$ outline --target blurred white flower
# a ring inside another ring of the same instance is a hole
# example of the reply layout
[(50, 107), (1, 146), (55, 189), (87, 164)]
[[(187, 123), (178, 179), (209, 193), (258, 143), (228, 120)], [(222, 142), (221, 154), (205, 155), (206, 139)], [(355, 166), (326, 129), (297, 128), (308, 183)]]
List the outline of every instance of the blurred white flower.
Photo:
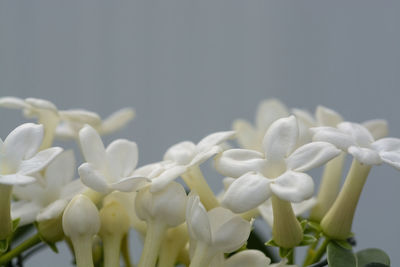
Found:
[(114, 141), (105, 148), (99, 135), (93, 127), (86, 125), (79, 133), (79, 139), (82, 152), (86, 162), (81, 165), (78, 169), (79, 174), (81, 179), (84, 184), (96, 191), (105, 194), (109, 193), (114, 190), (128, 192), (139, 189), (149, 183), (150, 180), (142, 176), (133, 174), (138, 160), (138, 152), (136, 143), (123, 139), (119, 139)]
[(312, 142), (295, 149), (299, 134), (297, 119), (293, 116), (280, 119), (274, 122), (267, 131), (263, 140), (263, 145), (264, 153), (251, 150), (237, 149), (227, 150), (217, 157), (215, 162), (217, 170), (224, 175), (237, 178), (229, 187), (224, 196), (223, 205), (238, 213), (244, 212), (256, 207), (268, 199), (272, 194), (276, 195), (280, 199), (298, 203), (310, 198), (313, 194), (314, 184), (312, 178), (304, 172), (321, 165), (338, 155), (340, 151), (330, 144), (325, 142)]

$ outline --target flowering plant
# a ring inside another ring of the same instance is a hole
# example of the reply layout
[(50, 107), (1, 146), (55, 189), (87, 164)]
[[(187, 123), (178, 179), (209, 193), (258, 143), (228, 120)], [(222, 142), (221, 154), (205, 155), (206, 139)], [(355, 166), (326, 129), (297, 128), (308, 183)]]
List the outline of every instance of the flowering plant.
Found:
[[(77, 267), (104, 266), (133, 266), (129, 244), (130, 230), (135, 229), (143, 239), (143, 249), (137, 267), (171, 267), (179, 265), (194, 267), (213, 266), (233, 267), (246, 266), (301, 266), (294, 258), (295, 249), (300, 246), (308, 247), (302, 266), (391, 266), (387, 253), (375, 248), (353, 252), (354, 236), (351, 230), (357, 204), (372, 165), (387, 164), (400, 170), (400, 139), (387, 137), (387, 123), (383, 120), (371, 120), (361, 124), (346, 121), (337, 112), (322, 106), (317, 107), (315, 115), (300, 109), (288, 109), (276, 99), (265, 100), (259, 105), (255, 126), (243, 119), (233, 122), (233, 130), (212, 133), (198, 142), (184, 141), (169, 147), (161, 161), (137, 168), (138, 150), (136, 142), (118, 138), (105, 148), (101, 135), (117, 131), (133, 118), (134, 112), (129, 108), (120, 110), (103, 120), (95, 113), (83, 110), (58, 110), (54, 104), (42, 99), (3, 97), (0, 101), (0, 106), (22, 110), (25, 116), (37, 119), (37, 123), (25, 123), (13, 130), (0, 144), (0, 266), (21, 266), (27, 255), (41, 243), (49, 245), (56, 253), (58, 242), (66, 242), (70, 247)], [(217, 195), (213, 192), (202, 173), (201, 165), (211, 157), (216, 171), (223, 175), (224, 191)], [(56, 138), (71, 138), (78, 143), (85, 161), (77, 168), (73, 151), (52, 146)], [(271, 226), (271, 239), (258, 234), (252, 222), (259, 217)], [(314, 181), (308, 172), (318, 166), (324, 166), (319, 192), (314, 197)], [(346, 155), (352, 156), (352, 164), (342, 187), (341, 180)], [(232, 148), (227, 143), (236, 140), (240, 148)], [(182, 176), (183, 184), (173, 181)], [(80, 179), (74, 179), (76, 168)], [(27, 229), (35, 232), (27, 237)]]

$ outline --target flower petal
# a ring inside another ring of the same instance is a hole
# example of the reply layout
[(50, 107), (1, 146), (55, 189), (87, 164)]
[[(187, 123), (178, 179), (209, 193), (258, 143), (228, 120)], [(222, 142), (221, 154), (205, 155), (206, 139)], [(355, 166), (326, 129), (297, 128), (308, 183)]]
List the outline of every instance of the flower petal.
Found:
[(8, 135), (4, 141), (5, 158), (9, 164), (13, 164), (17, 165), (22, 160), (31, 158), (38, 150), (42, 142), (43, 138), (44, 130), (42, 125), (35, 124), (31, 123), (26, 123), (21, 125), (16, 128)]
[(326, 107), (322, 106), (318, 106), (316, 109), (316, 118), (320, 126), (326, 126), (335, 127), (340, 123), (344, 120), (343, 119), (341, 115), (335, 111)]
[(287, 165), (288, 169), (300, 172), (304, 172), (319, 166), (327, 162), (341, 153), (341, 151), (331, 144), (326, 142), (313, 142), (302, 146), (294, 151), (287, 159)]
[(307, 174), (299, 172), (288, 171), (283, 174), (274, 180), (274, 182), (270, 186), (272, 191), (275, 195), (281, 199), (297, 203), (303, 201), (312, 197), (314, 189), (314, 183), (311, 177)]
[(261, 132), (265, 132), (272, 123), (276, 120), (280, 118), (287, 117), (289, 114), (287, 107), (280, 101), (277, 99), (275, 99), (271, 98), (273, 99), (267, 99), (263, 101), (259, 104), (256, 116), (256, 120), (255, 120), (258, 131), (259, 129)]
[(372, 142), (374, 142), (374, 140), (370, 132), (363, 126), (361, 124), (348, 122), (343, 122), (337, 125), (339, 130), (352, 136), (357, 145), (364, 147), (369, 147)]
[(101, 133), (104, 134), (108, 134), (110, 133), (118, 130), (125, 126), (129, 121), (133, 119), (135, 115), (135, 111), (131, 108), (123, 108), (113, 113), (103, 120), (103, 122), (101, 126)]
[(102, 193), (107, 194), (110, 190), (110, 189), (108, 185), (107, 178), (91, 164), (89, 163), (84, 163), (78, 168), (78, 172), (80, 176), (82, 183), (96, 191)]
[(285, 118), (279, 119), (272, 124), (269, 128), (264, 137), (263, 141), (263, 145), (264, 153), (267, 159), (273, 161), (281, 161), (293, 151), (295, 147), (298, 140), (299, 130), (297, 121), (296, 117), (292, 115), (292, 116)]
[(88, 124), (92, 126), (96, 126), (100, 125), (101, 121), (100, 117), (97, 113), (82, 109), (71, 109), (69, 110), (64, 110), (59, 112), (61, 118), (65, 121), (76, 123), (84, 124)]
[(212, 157), (216, 154), (220, 153), (223, 149), (221, 146), (216, 145), (208, 149), (198, 152), (189, 164), (189, 166), (199, 165), (206, 161), (207, 160)]
[(400, 151), (395, 151), (391, 152), (380, 152), (380, 154), (382, 161), (390, 165), (398, 170), (400, 170)]
[(259, 173), (253, 172), (249, 172), (235, 180), (228, 188), (223, 198), (222, 205), (228, 208), (236, 213), (241, 213), (247, 211), (256, 207), (263, 202), (269, 198), (271, 194), (270, 185), (271, 181), (263, 176)]
[(355, 146), (351, 146), (350, 148), (349, 146), (348, 153), (351, 154), (355, 158), (361, 163), (367, 165), (378, 165), (382, 163), (381, 156), (380, 158), (379, 153), (372, 149), (359, 147)]
[(136, 143), (123, 139), (119, 139), (112, 142), (106, 149), (107, 159), (109, 163), (109, 166), (114, 176), (121, 177), (127, 177), (131, 175), (135, 168), (137, 164), (138, 160), (138, 149)]
[(388, 137), (390, 138), (383, 138), (378, 140), (371, 144), (371, 148), (379, 152), (383, 152), (400, 151), (400, 139), (398, 138), (392, 138)]
[(258, 139), (258, 134), (251, 124), (244, 120), (239, 119), (234, 121), (233, 125), (233, 129), (236, 131), (237, 141), (241, 147), (247, 149), (251, 149), (259, 151), (261, 148), (261, 144), (259, 144)]
[(317, 126), (317, 123), (313, 117), (314, 116), (307, 111), (308, 110), (298, 109), (294, 108), (293, 110), (292, 108), (292, 112), (296, 117), (297, 119), (299, 124), (301, 123), (308, 127), (309, 128)]
[(152, 179), (151, 187), (150, 192), (156, 192), (163, 189), (165, 186), (181, 175), (187, 171), (187, 166), (177, 165), (168, 168), (160, 174)]
[(386, 120), (380, 119), (376, 119), (372, 120), (369, 120), (362, 123), (363, 126), (369, 130), (375, 140), (377, 140), (386, 137), (388, 134), (388, 124)]
[(35, 108), (39, 109), (43, 109), (52, 111), (56, 112), (58, 111), (56, 106), (51, 102), (47, 100), (36, 98), (27, 98), (26, 97), (25, 102), (29, 104)]
[(189, 141), (183, 141), (172, 146), (168, 149), (164, 155), (163, 159), (165, 160), (169, 160), (177, 163), (181, 165), (184, 165), (189, 164), (194, 157), (196, 152), (196, 145), (193, 143)]
[(107, 160), (106, 151), (103, 143), (99, 135), (95, 129), (89, 125), (85, 125), (79, 132), (79, 137), (81, 149), (84, 157), (87, 162), (92, 164), (101, 170), (105, 169), (107, 165)]
[(26, 102), (25, 104), (25, 100), (19, 98), (13, 97), (4, 97), (0, 98), (0, 106), (8, 108), (19, 109), (29, 108), (29, 106)]
[(34, 222), (36, 218), (37, 215), (42, 207), (39, 204), (35, 202), (16, 202), (12, 204), (11, 209), (11, 216), (13, 220), (19, 218), (20, 220), (18, 226), (23, 226)]
[(62, 148), (58, 147), (53, 147), (41, 151), (36, 154), (36, 155), (29, 159), (25, 160), (22, 161), (18, 168), (18, 172), (23, 175), (29, 175), (39, 171), (46, 167), (46, 166), (62, 152)]
[(48, 189), (50, 190), (61, 189), (71, 181), (73, 180), (75, 173), (76, 168), (75, 165), (75, 158), (74, 154), (72, 150), (68, 150), (61, 153), (57, 156), (54, 159), (47, 167), (45, 173), (45, 177)]
[(232, 149), (225, 151), (216, 157), (215, 158), (215, 167), (217, 171), (226, 176), (237, 178), (250, 171), (255, 171), (262, 172), (263, 169), (266, 163), (266, 161), (262, 153), (253, 150), (241, 149)]
[(69, 201), (65, 199), (59, 199), (50, 204), (42, 210), (37, 214), (36, 219), (39, 222), (47, 220), (54, 219), (62, 215), (63, 212), (66, 206), (68, 205)]
[(247, 249), (249, 250), (241, 251), (228, 258), (223, 266), (224, 267), (244, 267), (242, 266), (251, 267), (264, 267), (269, 266), (269, 265), (271, 261), (268, 257), (265, 256), (265, 254), (258, 250), (252, 249)]
[(347, 151), (348, 147), (352, 145), (355, 145), (355, 141), (353, 139), (351, 135), (344, 133), (338, 129), (337, 128), (329, 127), (315, 127), (310, 129), (314, 134), (313, 136), (313, 140), (316, 141), (321, 141), (330, 143), (334, 145), (338, 148), (344, 151)]
[(108, 186), (114, 190), (117, 190), (123, 192), (129, 192), (136, 191), (147, 185), (151, 182), (151, 180), (145, 177), (139, 176), (131, 176), (133, 177), (128, 177), (118, 181), (119, 182), (112, 183)]
[(209, 135), (200, 140), (196, 147), (197, 151), (207, 150), (216, 145), (218, 145), (225, 141), (229, 139), (232, 139), (235, 135), (235, 131), (223, 131), (219, 132), (216, 132)]
[(208, 218), (207, 212), (202, 204), (201, 204), (199, 196), (192, 192), (191, 192), (188, 197), (186, 209), (186, 220), (189, 234), (193, 239), (205, 242), (207, 244), (211, 244), (211, 227)]
[(28, 184), (33, 183), (36, 181), (37, 181), (35, 177), (23, 175), (19, 173), (15, 173), (17, 174), (4, 175), (0, 175), (0, 184), (11, 185), (24, 185)]

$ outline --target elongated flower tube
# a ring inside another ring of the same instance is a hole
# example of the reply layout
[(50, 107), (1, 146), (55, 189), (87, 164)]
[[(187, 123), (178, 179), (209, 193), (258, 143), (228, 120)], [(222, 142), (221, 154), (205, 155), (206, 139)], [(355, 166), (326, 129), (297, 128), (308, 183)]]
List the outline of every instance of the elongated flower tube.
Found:
[(330, 142), (353, 156), (353, 163), (340, 193), (333, 205), (321, 221), (321, 226), (325, 234), (331, 238), (336, 239), (345, 239), (349, 237), (351, 230), (354, 214), (364, 185), (372, 165), (378, 165), (384, 162), (400, 170), (400, 139), (394, 138), (381, 138), (375, 142), (371, 133), (361, 124), (346, 122), (338, 124), (337, 128), (329, 127), (319, 127), (313, 128), (315, 140), (321, 140)]
[(219, 203), (206, 181), (199, 167), (199, 165), (211, 157), (223, 150), (220, 144), (229, 139), (233, 138), (236, 133), (232, 131), (228, 131), (224, 132), (216, 132), (205, 137), (196, 144), (188, 141), (181, 142), (170, 147), (166, 152), (164, 156), (164, 161), (148, 165), (143, 167), (136, 172), (137, 175), (144, 175), (152, 179), (151, 190), (153, 192), (160, 190), (166, 185), (178, 177), (181, 176), (190, 189), (196, 190), (207, 209), (213, 208), (219, 205)]
[(295, 149), (299, 137), (297, 119), (293, 116), (275, 121), (264, 135), (263, 144), (264, 153), (241, 149), (233, 149), (223, 152), (216, 160), (215, 164), (218, 171), (224, 175), (232, 177), (239, 177), (229, 187), (224, 196), (222, 204), (237, 213), (243, 212), (255, 208), (272, 196), (273, 214), (274, 212), (273, 237), (276, 243), (282, 247), (289, 248), (296, 246), (302, 239), (303, 235), (300, 225), (295, 216), (290, 202), (298, 203), (310, 198), (313, 194), (314, 184), (312, 178), (304, 172), (321, 165), (338, 155), (340, 151), (331, 144), (324, 142), (312, 142)]
[(92, 243), (94, 235), (98, 233), (100, 229), (100, 219), (98, 209), (89, 198), (81, 194), (74, 197), (65, 209), (63, 215), (62, 224), (65, 235), (71, 239), (74, 249), (75, 256), (78, 267), (93, 267), (92, 248)]
[(146, 177), (134, 175), (133, 173), (137, 164), (138, 158), (138, 152), (136, 143), (123, 139), (119, 139), (112, 142), (106, 150), (99, 135), (93, 127), (86, 125), (79, 133), (80, 143), (82, 152), (86, 161), (78, 169), (79, 174), (83, 183), (94, 190), (103, 194), (107, 194), (115, 190), (126, 192), (130, 192), (138, 189), (148, 184), (150, 180)]
[(143, 251), (139, 263), (138, 267), (151, 267), (155, 266), (158, 254), (166, 232), (167, 228), (175, 227), (181, 224), (185, 221), (185, 217), (186, 201), (187, 197), (184, 188), (179, 184), (175, 182), (171, 182), (162, 190), (155, 192), (150, 192), (150, 185), (140, 190), (137, 194), (135, 202), (135, 207), (138, 217), (147, 222), (147, 228)]
[(30, 123), (26, 123), (19, 126), (10, 133), (3, 142), (0, 138), (0, 227), (0, 240), (6, 239), (12, 231), (11, 222), (10, 206), (11, 202), (11, 193), (14, 185), (24, 185), (35, 182), (38, 178), (43, 185), (44, 181), (33, 175), (46, 167), (58, 154), (62, 152), (62, 148), (54, 147), (38, 152), (43, 139), (43, 126)]
[(103, 206), (100, 212), (101, 227), (99, 234), (103, 242), (104, 254), (104, 267), (110, 267), (119, 266), (120, 260), (120, 254), (121, 242), (124, 236), (129, 231), (130, 225), (130, 219), (127, 211), (125, 210), (124, 206), (117, 201), (113, 201), (113, 199), (108, 200), (106, 196), (103, 202)]
[(229, 210), (222, 207), (215, 208), (207, 212), (202, 204), (201, 204), (199, 196), (194, 193), (190, 193), (186, 211), (186, 219), (191, 242), (191, 246), (194, 246), (194, 252), (191, 260), (190, 267), (195, 267), (208, 266), (214, 256), (220, 253), (230, 253), (235, 251), (241, 247), (248, 239), (251, 229), (251, 223), (236, 215)]

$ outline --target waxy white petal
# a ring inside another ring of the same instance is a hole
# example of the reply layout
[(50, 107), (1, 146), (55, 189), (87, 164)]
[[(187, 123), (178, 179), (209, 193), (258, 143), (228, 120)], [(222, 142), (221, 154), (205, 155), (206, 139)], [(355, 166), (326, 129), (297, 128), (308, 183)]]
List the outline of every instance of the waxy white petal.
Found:
[(344, 120), (343, 119), (341, 115), (335, 111), (326, 107), (322, 106), (318, 106), (316, 109), (316, 118), (320, 126), (326, 126), (335, 127), (340, 123)]
[(23, 226), (34, 222), (38, 213), (39, 213), (41, 207), (38, 203), (34, 202), (28, 202), (22, 201), (20, 202), (16, 202), (12, 204), (11, 209), (11, 216), (13, 220), (19, 218), (20, 220), (18, 226)]
[(263, 142), (263, 147), (265, 155), (267, 160), (276, 161), (281, 161), (293, 151), (295, 147), (298, 140), (299, 132), (298, 124), (295, 116), (290, 116), (290, 117), (279, 119), (272, 124), (269, 128), (264, 137)]
[(152, 179), (151, 187), (150, 191), (152, 192), (156, 192), (163, 189), (167, 184), (173, 181), (173, 180), (181, 175), (187, 171), (187, 166), (177, 165), (167, 169), (157, 176)]
[(305, 126), (309, 128), (317, 126), (317, 123), (314, 118), (312, 114), (310, 114), (307, 110), (299, 109), (294, 108), (293, 110), (292, 108), (292, 112), (296, 117), (297, 119), (299, 124), (301, 123), (305, 125)]
[(36, 219), (39, 222), (47, 220), (54, 219), (60, 216), (63, 212), (66, 206), (68, 205), (69, 201), (65, 199), (58, 199), (50, 204), (37, 214)]
[(250, 250), (241, 251), (228, 258), (225, 262), (223, 266), (224, 267), (245, 267), (243, 266), (250, 267), (268, 267), (271, 261), (268, 257), (265, 256), (265, 254), (258, 250), (252, 249), (248, 249)]
[(275, 195), (281, 199), (297, 203), (303, 201), (312, 197), (314, 189), (314, 183), (312, 179), (308, 174), (298, 172), (288, 171), (283, 174), (277, 178), (273, 180), (274, 182), (270, 184), (270, 188)]
[(220, 146), (214, 146), (210, 148), (199, 152), (198, 152), (189, 164), (189, 166), (199, 165), (215, 155), (221, 152), (224, 149)]
[(101, 130), (103, 134), (107, 134), (118, 130), (125, 126), (128, 122), (134, 118), (135, 114), (134, 110), (131, 108), (123, 108), (113, 113), (106, 118), (104, 120), (101, 126)]
[(62, 148), (58, 147), (53, 147), (41, 151), (39, 152), (31, 158), (22, 161), (18, 168), (18, 172), (23, 175), (29, 175), (39, 171), (46, 167), (48, 164), (62, 152)]
[(373, 119), (375, 120), (371, 120), (363, 122), (362, 125), (369, 130), (375, 140), (377, 140), (386, 137), (388, 134), (388, 124), (386, 120), (378, 119)]
[(396, 151), (392, 152), (381, 152), (380, 154), (382, 161), (390, 165), (398, 170), (400, 170), (400, 151)]
[(114, 141), (108, 146), (106, 150), (107, 158), (111, 170), (114, 176), (119, 177), (127, 177), (131, 175), (135, 168), (137, 164), (138, 160), (138, 149), (136, 143), (123, 139), (119, 139)]
[(253, 127), (251, 124), (244, 120), (235, 120), (232, 127), (236, 131), (237, 141), (242, 148), (258, 150), (262, 149), (258, 143), (258, 140), (259, 136), (257, 132)]
[(95, 129), (89, 125), (85, 125), (79, 132), (80, 145), (82, 150), (83, 155), (86, 161), (94, 165), (100, 170), (106, 169), (107, 163), (106, 151), (104, 145), (99, 135)]
[(343, 132), (348, 134), (353, 137), (353, 139), (356, 143), (358, 145), (364, 147), (368, 147), (374, 140), (371, 134), (365, 127), (360, 124), (348, 122), (343, 122), (339, 124), (338, 123), (337, 128)]
[(66, 121), (69, 122), (79, 123), (86, 124), (84, 123), (94, 126), (94, 125), (98, 125), (101, 123), (101, 119), (99, 115), (97, 113), (82, 109), (71, 109), (69, 110), (60, 111), (59, 113), (61, 118)]
[(215, 166), (218, 172), (226, 176), (237, 178), (250, 171), (255, 171), (262, 172), (265, 165), (266, 161), (263, 154), (259, 152), (253, 150), (241, 149), (230, 149), (217, 156), (215, 159)]
[(380, 152), (400, 151), (400, 139), (398, 138), (392, 138), (388, 137), (390, 138), (383, 138), (378, 140), (371, 144), (371, 148), (372, 148), (377, 151)]
[(361, 163), (367, 165), (378, 165), (382, 163), (381, 157), (379, 155), (377, 151), (367, 148), (359, 147), (355, 146), (351, 146), (350, 148), (349, 146), (348, 153), (350, 154)]
[(222, 205), (228, 208), (236, 213), (241, 213), (247, 211), (256, 207), (263, 202), (268, 199), (271, 195), (270, 185), (271, 181), (260, 174), (255, 172), (250, 172), (235, 180), (228, 188), (223, 198)]
[(256, 116), (256, 120), (255, 120), (257, 128), (262, 131), (265, 132), (272, 123), (276, 120), (280, 118), (287, 117), (289, 114), (287, 107), (280, 101), (277, 99), (268, 99), (263, 101), (259, 104)]
[(177, 163), (177, 164), (184, 165), (189, 164), (194, 157), (195, 155), (196, 149), (196, 145), (193, 143), (189, 141), (183, 141), (172, 146), (168, 149), (164, 155), (163, 159), (173, 161)]
[(309, 170), (324, 164), (333, 158), (340, 154), (341, 151), (331, 144), (326, 142), (313, 142), (302, 146), (294, 151), (287, 159), (287, 165), (288, 169), (300, 172), (305, 172)]
[(72, 181), (75, 176), (76, 167), (74, 154), (72, 150), (68, 150), (61, 153), (55, 157), (52, 161), (47, 167), (45, 172), (45, 176), (47, 188), (62, 188), (70, 182)]
[(35, 177), (23, 175), (23, 174), (16, 173), (14, 174), (4, 175), (0, 175), (0, 184), (9, 185), (24, 185), (28, 184), (33, 183), (37, 180), (36, 179)]
[(199, 142), (197, 145), (197, 151), (201, 151), (204, 150), (209, 149), (213, 146), (218, 145), (225, 141), (234, 137), (235, 135), (235, 131), (224, 131), (222, 132), (216, 132), (209, 135), (205, 137), (201, 140)]
[(186, 211), (186, 220), (188, 227), (189, 234), (193, 239), (197, 240), (202, 241), (210, 245), (212, 241), (211, 232), (211, 228), (207, 212), (202, 204), (201, 204), (199, 196), (191, 192), (188, 197)]
[(334, 145), (338, 148), (344, 151), (347, 151), (348, 147), (355, 145), (355, 141), (353, 139), (351, 135), (344, 133), (338, 129), (337, 128), (329, 127), (317, 127), (309, 129), (314, 133), (313, 138), (314, 141), (321, 141), (330, 143)]
[(123, 192), (130, 192), (138, 190), (150, 183), (150, 179), (149, 179), (145, 177), (137, 176), (134, 176), (130, 177), (124, 178), (116, 182), (112, 183), (109, 184), (109, 187), (114, 190), (117, 190)]
[(34, 108), (48, 110), (55, 112), (57, 112), (57, 107), (51, 102), (47, 100), (36, 98), (26, 98), (25, 101), (27, 103), (34, 107)]
[(29, 106), (26, 102), (25, 104), (25, 100), (19, 98), (13, 97), (4, 97), (0, 98), (0, 106), (8, 108), (19, 109), (29, 108)]
[(109, 192), (110, 190), (107, 179), (103, 174), (103, 173), (95, 168), (96, 167), (89, 163), (84, 163), (78, 168), (78, 172), (80, 176), (82, 183), (96, 191), (105, 194)]

